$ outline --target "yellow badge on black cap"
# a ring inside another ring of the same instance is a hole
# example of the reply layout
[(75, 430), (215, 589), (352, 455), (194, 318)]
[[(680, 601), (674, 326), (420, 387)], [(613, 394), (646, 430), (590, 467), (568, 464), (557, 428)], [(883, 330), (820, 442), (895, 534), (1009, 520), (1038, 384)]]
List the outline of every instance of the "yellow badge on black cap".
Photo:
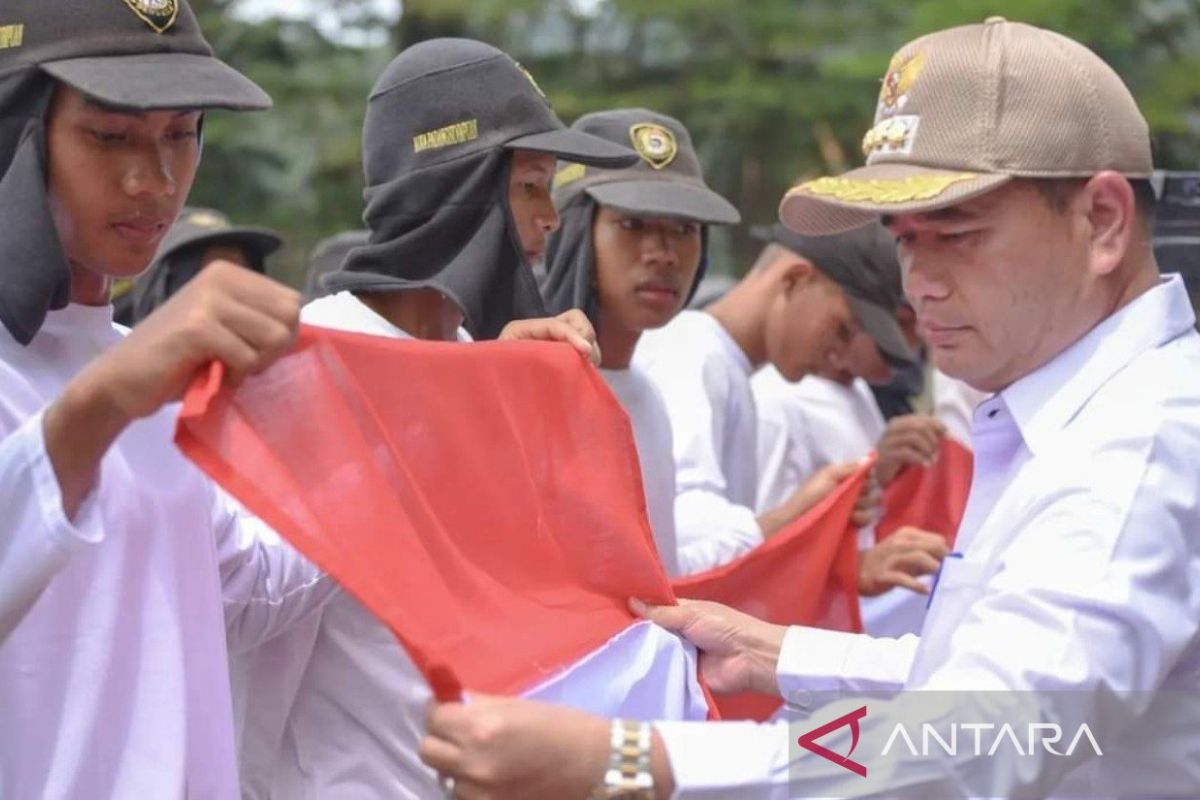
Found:
[(178, 5), (177, 0), (124, 0), (125, 4), (142, 20), (157, 33), (164, 33), (174, 25), (178, 14)]
[(630, 133), (633, 147), (640, 156), (655, 169), (662, 169), (672, 163), (678, 152), (675, 136), (670, 130), (660, 125), (652, 123), (643, 123), (632, 126)]
[(186, 223), (196, 227), (204, 228), (219, 229), (229, 227), (229, 222), (223, 216), (207, 210), (199, 210), (190, 213), (184, 220)]

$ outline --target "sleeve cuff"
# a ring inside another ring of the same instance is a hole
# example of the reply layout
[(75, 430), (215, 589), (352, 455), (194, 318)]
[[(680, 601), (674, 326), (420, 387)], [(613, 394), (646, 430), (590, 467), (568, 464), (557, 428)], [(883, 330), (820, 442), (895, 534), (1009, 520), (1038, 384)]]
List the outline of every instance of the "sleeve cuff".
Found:
[(807, 627), (790, 626), (785, 634), (781, 648), (777, 666), (777, 678), (781, 694), (786, 702), (803, 708), (811, 705), (811, 692), (836, 692), (843, 688), (842, 678), (853, 642), (862, 635)]
[(744, 722), (660, 722), (654, 724), (663, 741), (676, 786), (671, 800), (754, 800), (785, 797), (789, 771), (789, 729), (786, 723), (759, 724)]

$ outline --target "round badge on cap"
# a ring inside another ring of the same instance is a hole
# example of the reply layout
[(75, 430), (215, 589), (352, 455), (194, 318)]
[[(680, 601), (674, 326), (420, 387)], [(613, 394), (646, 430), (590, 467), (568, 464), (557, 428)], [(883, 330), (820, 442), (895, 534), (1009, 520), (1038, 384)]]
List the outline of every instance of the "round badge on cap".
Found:
[(660, 125), (652, 123), (635, 124), (630, 131), (632, 144), (636, 152), (655, 169), (662, 169), (672, 163), (676, 156), (678, 151), (677, 143), (674, 135), (670, 130)]
[(178, 13), (178, 5), (177, 0), (124, 0), (125, 4), (141, 19), (154, 30), (158, 33), (163, 33), (175, 23)]

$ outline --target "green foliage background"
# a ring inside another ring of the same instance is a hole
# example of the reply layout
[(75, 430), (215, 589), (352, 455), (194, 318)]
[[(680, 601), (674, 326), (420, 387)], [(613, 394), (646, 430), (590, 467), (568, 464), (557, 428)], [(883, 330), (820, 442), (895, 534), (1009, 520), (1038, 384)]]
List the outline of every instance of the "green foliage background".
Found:
[[(985, 4), (968, 0), (592, 0), (405, 0), (400, 20), (376, 18), (363, 0), (330, 0), (343, 32), (332, 40), (310, 22), (276, 20), (249, 23), (234, 13), (239, 0), (192, 0), (205, 31), (218, 54), (262, 83), (277, 102), (273, 111), (255, 115), (212, 114), (206, 122), (205, 160), (191, 201), (224, 209), (240, 222), (268, 225), (285, 233), (290, 246), (273, 266), (278, 277), (299, 285), (308, 252), (318, 239), (361, 224), (360, 128), (368, 90), (387, 62), (403, 47), (433, 36), (460, 35), (486, 40), (510, 52), (533, 72), (566, 123), (594, 109), (642, 105), (679, 117), (694, 134), (710, 183), (740, 208), (747, 223), (770, 222), (781, 194), (799, 178), (837, 171), (860, 162), (859, 142), (870, 124), (879, 82), (894, 49), (921, 34), (996, 14), (1053, 28), (1089, 45), (1117, 69), (1135, 93), (1153, 129), (1159, 167), (1200, 170), (1200, 0), (1007, 0)], [(752, 259), (756, 248), (745, 224), (716, 238), (715, 269), (737, 275)]]

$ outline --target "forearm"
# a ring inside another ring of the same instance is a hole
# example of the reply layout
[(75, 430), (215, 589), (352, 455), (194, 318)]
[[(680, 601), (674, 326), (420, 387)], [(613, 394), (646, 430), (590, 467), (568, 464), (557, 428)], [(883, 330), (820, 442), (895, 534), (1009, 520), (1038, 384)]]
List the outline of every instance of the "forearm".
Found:
[(43, 428), (46, 452), (61, 489), (63, 512), (69, 519), (74, 517), (84, 499), (94, 486), (103, 456), (131, 421), (105, 394), (87, 371), (65, 387), (63, 394), (46, 409), (43, 419)]

